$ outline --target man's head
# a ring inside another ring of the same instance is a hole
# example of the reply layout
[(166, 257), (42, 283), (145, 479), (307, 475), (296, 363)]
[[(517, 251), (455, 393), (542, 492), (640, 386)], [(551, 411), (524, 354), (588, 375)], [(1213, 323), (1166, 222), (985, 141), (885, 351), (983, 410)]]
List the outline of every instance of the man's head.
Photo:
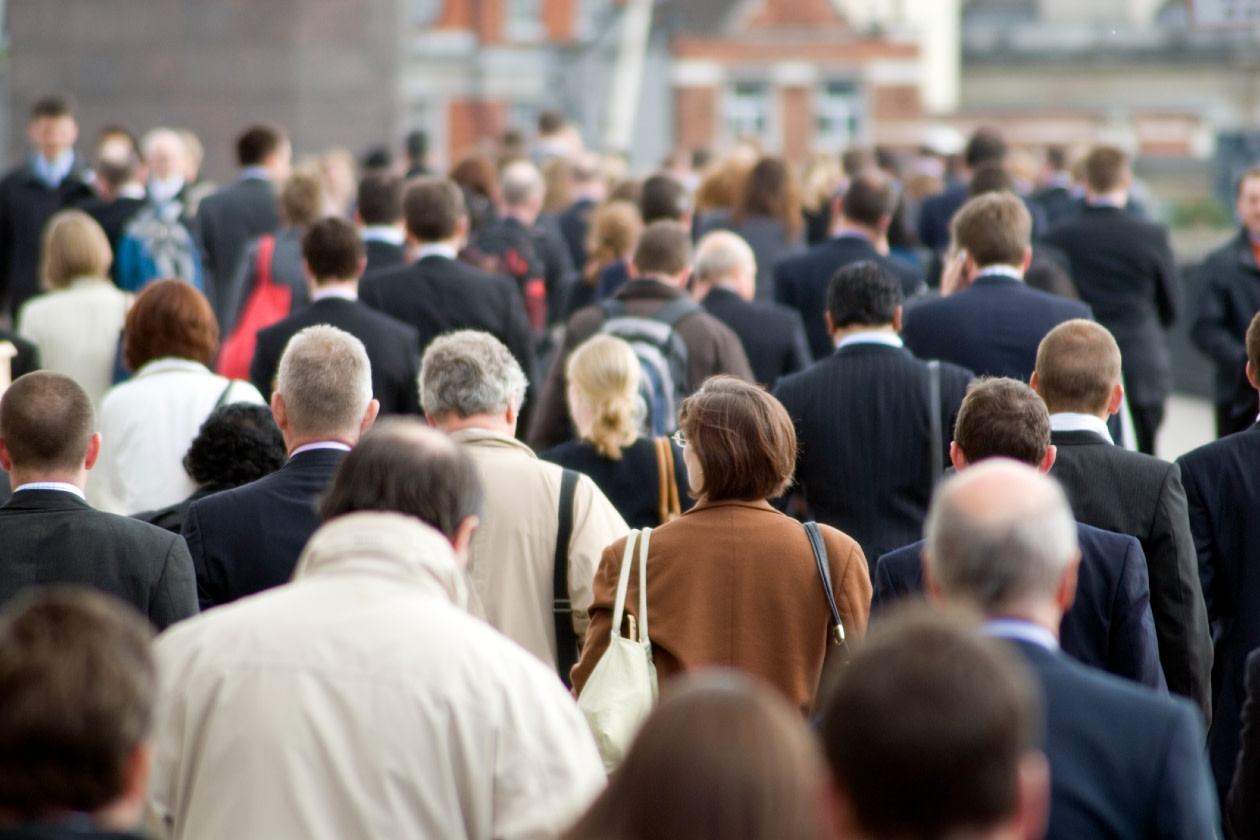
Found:
[(714, 231), (701, 238), (696, 250), (694, 271), (697, 294), (701, 296), (714, 286), (720, 284), (731, 287), (745, 300), (751, 300), (755, 297), (756, 267), (755, 255), (746, 241), (738, 235), (727, 231)]
[(676, 222), (661, 220), (647, 225), (640, 236), (631, 260), (635, 277), (649, 277), (680, 287), (685, 286), (689, 276), (692, 254), (691, 238), (686, 229)]
[(82, 486), (86, 471), (93, 466), (99, 453), (101, 435), (94, 433), (95, 418), (91, 400), (80, 385), (65, 375), (50, 371), (36, 371), (17, 378), (0, 398), (0, 467), (9, 472), (12, 486), (36, 480), (62, 480)]
[(1131, 184), (1131, 177), (1127, 155), (1117, 147), (1101, 146), (1091, 150), (1083, 162), (1084, 180), (1088, 197), (1097, 198), (1106, 196), (1127, 197), (1127, 192)]
[(78, 128), (73, 113), (73, 108), (69, 99), (59, 96), (50, 96), (38, 99), (32, 107), (28, 127), (28, 138), (37, 151), (47, 160), (53, 160), (72, 148), (78, 137)]
[(1015, 192), (1015, 181), (1004, 165), (997, 163), (986, 163), (974, 170), (968, 183), (968, 192), (970, 197), (981, 195), (994, 192)]
[(1062, 615), (1071, 605), (1074, 595), (1079, 554), (1075, 521), (1061, 485), (1031, 467), (1006, 459), (991, 459), (959, 473), (944, 482), (933, 499), (925, 525), (924, 569), (925, 589), (932, 597), (974, 609), (985, 616), (1023, 619), (1039, 623), (1057, 635)]
[(679, 180), (669, 174), (654, 174), (643, 181), (639, 198), (639, 209), (645, 224), (651, 224), (656, 221), (665, 220), (677, 222), (686, 227), (690, 225), (691, 202), (686, 188)]
[(293, 173), (284, 183), (280, 193), (280, 207), (281, 215), (287, 225), (298, 228), (308, 227), (320, 217), (324, 207), (325, 192), (319, 177), (312, 171), (299, 171)]
[(256, 480), (281, 468), (287, 456), (283, 438), (268, 407), (254, 403), (236, 402), (222, 405), (212, 411), (203, 422), (182, 461), (186, 473), (199, 486), (237, 487)]
[(561, 111), (554, 109), (548, 109), (541, 112), (538, 117), (536, 126), (540, 138), (552, 137), (560, 134), (566, 130), (567, 120)]
[(899, 332), (901, 317), (901, 282), (890, 272), (873, 261), (862, 261), (844, 266), (835, 273), (828, 286), (826, 319), (829, 333), (856, 327), (890, 327)]
[(398, 224), (402, 217), (403, 179), (385, 172), (369, 172), (359, 182), (356, 201), (356, 211), (363, 226), (392, 226)]
[(532, 225), (542, 208), (546, 187), (543, 177), (537, 168), (530, 161), (520, 160), (508, 164), (500, 174), (500, 196), (505, 213), (515, 216), (527, 225)]
[(1000, 164), (1004, 162), (1008, 151), (1007, 146), (1001, 134), (997, 129), (990, 127), (977, 129), (968, 141), (964, 151), (964, 161), (968, 169), (973, 171), (985, 164), (994, 163)]
[(967, 270), (970, 277), (988, 267), (1000, 265), (1013, 267), (1022, 271), (1031, 258), (1032, 218), (1023, 200), (1013, 193), (1004, 191), (983, 194), (969, 200), (955, 214), (950, 225), (952, 242), (955, 250), (965, 250), (967, 255)]
[(111, 597), (78, 586), (37, 590), (12, 602), (0, 616), (0, 821), (57, 823), (75, 815), (88, 815), (99, 830), (127, 831), (137, 827), (145, 802), (153, 750), (150, 741), (157, 687), (156, 671), (149, 648), (153, 633), (146, 622), (133, 608)]
[(1105, 418), (1119, 410), (1123, 397), (1121, 355), (1115, 339), (1106, 328), (1096, 322), (1074, 318), (1058, 325), (1043, 338), (1038, 347), (1035, 370), (1030, 383), (1044, 401), (1051, 414), (1066, 412), (1089, 414)]
[(385, 511), (414, 516), (442, 533), (459, 551), (465, 549), (475, 527), (483, 499), (482, 485), (476, 468), (470, 456), (447, 436), (411, 418), (390, 418), (373, 427), (340, 465), (329, 490), (320, 501), (320, 514), (323, 521), (358, 511)]
[(951, 445), (951, 458), (957, 470), (995, 456), (1009, 458), (1046, 472), (1053, 463), (1055, 453), (1050, 444), (1049, 413), (1041, 397), (1027, 385), (1014, 379), (985, 377), (971, 383), (961, 404), (955, 424), (954, 440)]
[(329, 325), (315, 325), (302, 330), (290, 339), (280, 359), (272, 402), (272, 410), (290, 451), (306, 443), (321, 441), (338, 441), (353, 446), (374, 421), (380, 405), (373, 397), (370, 362), (362, 342), (350, 334)]
[(403, 214), (407, 230), (411, 238), (422, 245), (460, 239), (467, 233), (468, 217), (463, 192), (456, 183), (448, 179), (433, 177), (419, 177), (408, 182), (403, 197)]
[(839, 215), (846, 225), (863, 230), (876, 237), (883, 236), (888, 227), (897, 202), (895, 185), (886, 173), (872, 168), (860, 172), (852, 177), (843, 195), (837, 199)]
[(308, 276), (317, 286), (332, 282), (345, 282), (357, 280), (365, 267), (364, 246), (356, 230), (348, 221), (334, 217), (324, 217), (309, 227), (302, 238), (302, 254)]
[(1032, 677), (1009, 649), (950, 618), (921, 611), (888, 619), (875, 627), (847, 668), (822, 712), (821, 741), (832, 772), (837, 836), (843, 840), (938, 840), (951, 837), (1040, 839), (1049, 806), (1049, 768), (1038, 748), (1042, 718), (1039, 695)]
[(290, 173), (292, 152), (290, 142), (280, 129), (267, 125), (256, 125), (249, 128), (238, 137), (236, 145), (237, 159), (241, 168), (252, 167), (264, 167), (270, 172), (273, 179), (278, 181), (286, 179)]
[(147, 133), (142, 142), (145, 163), (148, 168), (150, 176), (159, 180), (169, 179), (174, 177), (183, 178), (187, 170), (187, 154), (183, 138), (174, 130), (166, 128), (158, 128)]
[(1253, 166), (1243, 173), (1237, 182), (1236, 197), (1236, 208), (1238, 217), (1246, 231), (1254, 236), (1260, 236), (1260, 166)]
[(503, 343), (488, 333), (472, 330), (460, 330), (439, 337), (430, 343), (423, 356), (419, 378), (422, 406), (430, 423), (445, 431), (462, 428), (471, 417), (481, 426), (513, 435), (529, 382), (519, 364)]

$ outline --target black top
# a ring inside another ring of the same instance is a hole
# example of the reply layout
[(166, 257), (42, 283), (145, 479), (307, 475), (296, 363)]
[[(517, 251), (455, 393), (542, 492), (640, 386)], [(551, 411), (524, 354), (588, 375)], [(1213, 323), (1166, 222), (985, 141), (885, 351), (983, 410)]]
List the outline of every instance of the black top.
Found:
[(258, 178), (245, 178), (206, 197), (200, 203), (196, 219), (196, 234), (203, 253), (207, 296), (221, 325), (229, 321), (231, 282), (242, 253), (250, 241), (263, 234), (276, 232), (280, 225), (276, 193), (270, 181)]
[(705, 309), (732, 329), (740, 339), (757, 382), (771, 391), (780, 377), (801, 371), (810, 365), (811, 357), (803, 322), (797, 310), (769, 301), (745, 301), (735, 291), (715, 286), (701, 302)]
[[(663, 524), (660, 520), (659, 474), (654, 441), (647, 437), (640, 437), (622, 450), (622, 461), (615, 461), (600, 454), (592, 443), (586, 439), (570, 441), (541, 453), (539, 457), (567, 468), (582, 472), (591, 478), (632, 528), (655, 527)], [(695, 503), (688, 495), (689, 487), (682, 449), (671, 443), (674, 453), (675, 474), (682, 511), (686, 511)]]
[(181, 534), (183, 523), (189, 508), (193, 503), (214, 493), (232, 488), (224, 484), (208, 484), (200, 487), (188, 497), (172, 505), (162, 508), (132, 514), (132, 518), (154, 525), (176, 534)]

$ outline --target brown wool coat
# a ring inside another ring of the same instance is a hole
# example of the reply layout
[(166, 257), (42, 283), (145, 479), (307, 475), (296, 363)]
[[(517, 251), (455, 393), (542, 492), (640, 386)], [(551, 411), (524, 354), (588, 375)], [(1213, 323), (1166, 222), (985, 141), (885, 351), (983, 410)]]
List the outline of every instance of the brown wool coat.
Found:
[[(804, 712), (811, 711), (830, 637), (830, 616), (805, 528), (763, 501), (701, 502), (679, 519), (652, 531), (647, 568), (649, 633), (662, 690), (671, 676), (707, 665), (734, 667), (768, 681)], [(872, 590), (866, 561), (858, 544), (836, 529), (823, 525), (834, 594), (850, 644), (855, 644), (865, 635)], [(595, 580), (589, 625), (581, 658), (570, 674), (578, 694), (609, 643), (611, 618), (626, 538), (605, 548)], [(638, 566), (631, 571), (625, 612), (638, 616)]]

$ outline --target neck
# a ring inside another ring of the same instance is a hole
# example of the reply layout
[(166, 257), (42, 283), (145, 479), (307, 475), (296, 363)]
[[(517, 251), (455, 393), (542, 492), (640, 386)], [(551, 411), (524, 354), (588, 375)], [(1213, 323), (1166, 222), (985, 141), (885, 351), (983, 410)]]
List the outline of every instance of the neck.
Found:
[(33, 470), (23, 470), (15, 465), (9, 474), (10, 489), (14, 489), (26, 484), (40, 482), (57, 482), (69, 484), (77, 487), (81, 490), (85, 490), (87, 482), (87, 470), (50, 472)]
[(45, 160), (50, 162), (55, 161), (70, 151), (70, 147), (60, 147), (62, 148), (50, 149), (40, 149), (38, 152)]
[(1109, 192), (1101, 193), (1087, 190), (1087, 201), (1091, 204), (1103, 204), (1114, 205), (1120, 207), (1126, 206), (1128, 201), (1128, 194), (1127, 190), (1120, 189)]
[(1024, 601), (1006, 605), (989, 612), (987, 618), (991, 620), (1008, 620), (1028, 622), (1046, 630), (1053, 634), (1059, 640), (1063, 612), (1053, 600), (1041, 599), (1029, 599)]
[(444, 240), (430, 241), (415, 239), (414, 241), (417, 249), (444, 246), (449, 248), (458, 252), (463, 244), (461, 237), (455, 236)]
[(357, 278), (351, 278), (347, 279), (335, 279), (317, 280), (314, 284), (314, 291), (331, 290), (340, 290), (357, 294), (359, 282)]
[(516, 423), (506, 420), (506, 413), (482, 413), (463, 417), (452, 415), (436, 420), (435, 425), (445, 433), (450, 433), (470, 429), (478, 429), (503, 434), (510, 437), (515, 435), (516, 429)]
[(292, 434), (285, 430), (283, 434), (287, 452), (291, 456), (296, 449), (309, 444), (331, 442), (341, 443), (351, 447), (357, 444), (359, 436), (359, 432), (349, 433), (344, 432), (328, 434)]
[(896, 335), (897, 331), (891, 323), (884, 325), (854, 325), (833, 329), (832, 334), (833, 343), (838, 343), (851, 336), (862, 333), (884, 333), (892, 335)]
[(1070, 407), (1054, 407), (1048, 409), (1048, 413), (1052, 416), (1058, 414), (1071, 413), (1097, 417), (1101, 421), (1106, 422), (1111, 414), (1105, 408), (1100, 411), (1095, 411)]
[(875, 229), (853, 221), (843, 216), (842, 215), (833, 226), (831, 235), (836, 236), (844, 234), (857, 234), (871, 240), (878, 238), (880, 232)]
[(679, 285), (675, 279), (667, 275), (655, 273), (640, 273), (633, 279), (644, 280), (650, 280), (664, 284), (678, 289)]
[(998, 269), (1009, 270), (1022, 278), (1024, 275), (1024, 271), (1019, 265), (996, 263), (984, 266), (977, 266), (975, 274), (972, 279), (987, 271)]

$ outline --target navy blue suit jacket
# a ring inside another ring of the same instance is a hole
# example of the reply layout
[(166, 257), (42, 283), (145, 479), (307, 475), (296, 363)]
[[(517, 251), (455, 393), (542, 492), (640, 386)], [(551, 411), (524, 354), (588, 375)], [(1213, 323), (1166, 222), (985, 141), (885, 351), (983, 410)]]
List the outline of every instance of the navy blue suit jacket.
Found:
[(1053, 328), (1064, 321), (1077, 318), (1092, 319), (1091, 311), (1087, 305), (1030, 288), (1017, 279), (999, 275), (981, 275), (964, 291), (938, 298), (924, 299), (907, 307), (903, 319), (902, 337), (908, 349), (920, 358), (948, 361), (971, 370), (977, 375), (1008, 377), (1027, 382), (1035, 367), (1036, 352), (1042, 338)]
[[(1075, 602), (1063, 618), (1060, 629), (1062, 649), (1078, 661), (1166, 692), (1166, 684), (1158, 656), (1158, 645), (1150, 603), (1150, 590), (1145, 556), (1136, 538), (1076, 523), (1081, 556)], [(922, 541), (882, 555), (875, 566), (871, 612), (873, 617), (901, 599), (923, 592), (921, 559)]]
[(281, 469), (251, 483), (204, 498), (190, 505), (182, 530), (196, 569), (198, 594), (202, 610), (222, 604), (287, 582), (309, 537), (320, 525), (316, 507), (318, 497), (326, 490), (346, 452), (332, 449), (315, 449), (292, 456)]
[[(950, 238), (950, 223), (954, 215), (970, 198), (969, 184), (959, 181), (950, 185), (941, 193), (926, 197), (921, 204), (918, 220), (919, 241), (925, 246), (941, 253), (948, 247)], [(1035, 200), (1023, 198), (1032, 219), (1032, 238), (1037, 239), (1047, 231), (1048, 226), (1046, 210)]]
[(742, 343), (757, 382), (772, 390), (780, 377), (801, 371), (810, 366), (811, 358), (802, 320), (796, 311), (782, 305), (763, 300), (745, 301), (736, 292), (715, 286), (701, 302), (704, 308), (734, 331)]
[(1051, 768), (1051, 810), (1046, 840), (1081, 840), (1085, 838), (1110, 838), (1114, 840), (1148, 840), (1153, 839), (1208, 840), (1216, 835), (1218, 820), (1216, 801), (1202, 755), (1203, 731), (1199, 716), (1185, 700), (1162, 695), (1078, 663), (1068, 657), (1027, 642), (1013, 642), (1043, 688), (1045, 707), (1045, 751)]

